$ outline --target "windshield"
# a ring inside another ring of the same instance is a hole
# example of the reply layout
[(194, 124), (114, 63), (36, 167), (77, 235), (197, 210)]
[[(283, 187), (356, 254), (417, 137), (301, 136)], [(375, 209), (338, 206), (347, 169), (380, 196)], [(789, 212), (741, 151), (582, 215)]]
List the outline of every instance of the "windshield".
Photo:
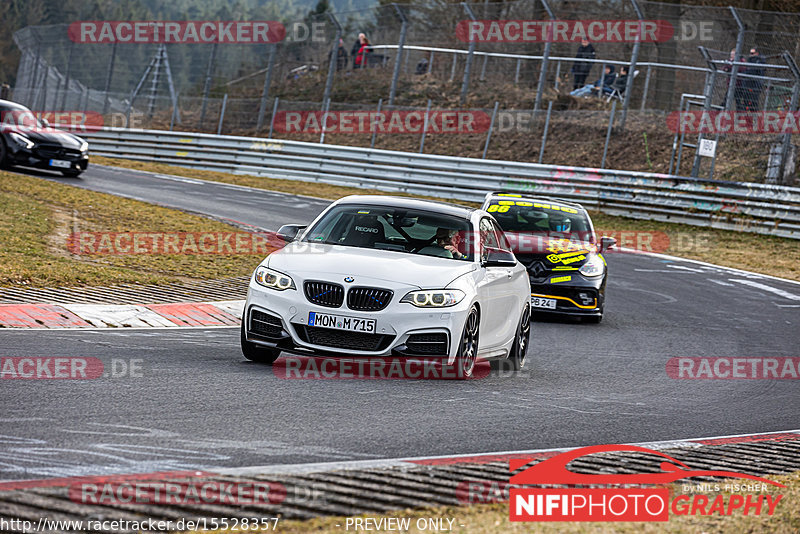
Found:
[(5, 128), (14, 128), (14, 127), (34, 129), (45, 127), (37, 118), (34, 113), (24, 106), (11, 103), (0, 104), (0, 125)]
[(560, 204), (519, 200), (509, 200), (493, 199), (485, 210), (493, 215), (505, 232), (542, 234), (561, 239), (576, 239), (581, 241), (594, 242), (593, 232), (587, 216), (581, 210)]
[(467, 219), (420, 210), (397, 208), (389, 206), (370, 206), (347, 204), (332, 208), (312, 227), (308, 230), (303, 241), (391, 251), (406, 253), (433, 256), (464, 261), (472, 261), (472, 248), (469, 244), (470, 224)]

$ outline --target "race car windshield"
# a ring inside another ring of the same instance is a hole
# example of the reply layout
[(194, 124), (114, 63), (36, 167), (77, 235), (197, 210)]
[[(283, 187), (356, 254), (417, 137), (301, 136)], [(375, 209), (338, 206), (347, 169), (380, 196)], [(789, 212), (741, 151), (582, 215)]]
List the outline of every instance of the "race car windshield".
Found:
[(505, 232), (545, 234), (557, 237), (569, 237), (578, 236), (582, 239), (587, 238), (592, 241), (592, 231), (586, 215), (576, 209), (565, 205), (515, 200), (496, 200), (491, 202), (487, 209), (496, 219)]
[(10, 103), (8, 104), (0, 104), (0, 126), (8, 127), (44, 128), (43, 124), (31, 110), (23, 106)]
[(315, 243), (322, 243), (440, 257), (464, 261), (472, 261), (473, 255), (468, 237), (470, 233), (470, 222), (466, 219), (421, 210), (403, 209), (385, 206), (340, 205), (327, 212), (306, 234), (304, 241)]

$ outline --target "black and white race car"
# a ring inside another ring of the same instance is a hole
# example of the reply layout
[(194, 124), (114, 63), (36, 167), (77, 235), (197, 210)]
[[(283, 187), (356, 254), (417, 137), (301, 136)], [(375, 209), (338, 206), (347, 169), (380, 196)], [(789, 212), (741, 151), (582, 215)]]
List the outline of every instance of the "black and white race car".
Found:
[(587, 322), (599, 323), (603, 317), (606, 285), (608, 270), (603, 253), (615, 245), (617, 240), (609, 237), (597, 239), (590, 217), (582, 205), (558, 199), (511, 193), (488, 193), (481, 208), (492, 214), (502, 227), (518, 258), (527, 268), (531, 285), (531, 311), (580, 316)]

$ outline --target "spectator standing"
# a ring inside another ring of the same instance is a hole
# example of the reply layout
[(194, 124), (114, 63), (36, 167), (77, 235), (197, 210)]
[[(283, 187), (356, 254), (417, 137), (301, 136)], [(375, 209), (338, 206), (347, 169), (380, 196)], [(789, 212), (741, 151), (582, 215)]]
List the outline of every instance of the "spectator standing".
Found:
[(585, 81), (592, 68), (592, 62), (578, 61), (582, 59), (596, 59), (596, 53), (592, 44), (587, 40), (583, 38), (575, 56), (576, 60), (571, 67), (571, 72), (573, 76), (573, 90), (577, 90), (585, 85)]
[(364, 40), (366, 39), (366, 35), (360, 32), (351, 50), (350, 57), (352, 57), (354, 61), (353, 66), (354, 70), (355, 69), (360, 67), (355, 64), (355, 59), (362, 45)]
[(616, 78), (613, 65), (606, 65), (603, 77), (591, 84), (572, 91), (569, 95), (577, 97), (586, 97), (590, 95), (594, 92), (599, 96), (601, 92), (605, 93), (609, 93), (614, 89), (611, 89)]
[(371, 49), (369, 41), (364, 34), (360, 34), (361, 45), (355, 56), (354, 61), (354, 68), (366, 68), (368, 65), (368, 59)]
[[(741, 74), (746, 73), (746, 68), (740, 65), (737, 71), (737, 78), (735, 83), (734, 94), (736, 111), (745, 111), (744, 96), (742, 89), (742, 82), (743, 78), (738, 75)], [(726, 88), (721, 105), (726, 107), (726, 100), (731, 81), (731, 74), (733, 70), (733, 63), (737, 61), (736, 56), (736, 50), (732, 49), (730, 52), (729, 58), (721, 68), (720, 70), (727, 73), (726, 80)], [(743, 63), (743, 58), (740, 57), (738, 61)]]
[[(743, 83), (745, 96), (745, 110), (749, 112), (753, 112), (758, 110), (763, 84), (763, 80), (756, 78), (746, 78)], [(758, 66), (765, 64), (764, 60), (760, 55), (757, 49), (752, 47), (747, 62), (754, 65), (747, 68), (747, 74), (754, 76), (764, 77), (765, 73), (765, 68)]]
[(337, 71), (341, 70), (346, 69), (348, 62), (348, 55), (345, 49), (343, 40), (340, 37), (339, 41), (337, 53)]

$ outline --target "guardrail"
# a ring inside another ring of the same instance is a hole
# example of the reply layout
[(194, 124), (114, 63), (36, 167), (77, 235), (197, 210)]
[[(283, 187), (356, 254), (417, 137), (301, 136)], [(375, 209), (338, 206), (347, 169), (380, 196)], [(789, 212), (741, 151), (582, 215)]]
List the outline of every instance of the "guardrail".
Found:
[(80, 134), (90, 141), (91, 152), (97, 155), (143, 161), (158, 162), (200, 169), (408, 193), (462, 201), (480, 202), (488, 191), (501, 190), (569, 199), (606, 214), (765, 234), (800, 239), (800, 188), (750, 183), (712, 181), (659, 174), (443, 156), (259, 138), (162, 131), (104, 129)]

